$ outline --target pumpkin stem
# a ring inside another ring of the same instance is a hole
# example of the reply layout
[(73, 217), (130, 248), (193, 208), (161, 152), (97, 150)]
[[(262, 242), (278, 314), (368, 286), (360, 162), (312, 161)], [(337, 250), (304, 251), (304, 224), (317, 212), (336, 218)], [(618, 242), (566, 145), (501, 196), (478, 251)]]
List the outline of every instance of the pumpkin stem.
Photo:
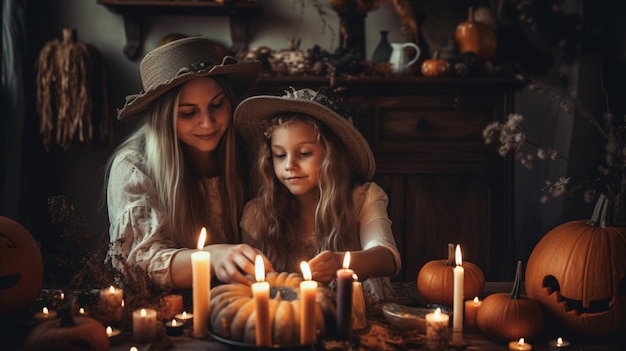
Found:
[(450, 243), (448, 245), (448, 258), (446, 264), (446, 265), (455, 266), (456, 266), (455, 257), (455, 249), (454, 244)]
[(613, 217), (610, 215), (613, 205), (611, 201), (603, 192), (598, 199), (595, 206), (591, 219), (587, 223), (588, 225), (596, 227), (609, 227), (613, 225), (612, 221)]
[(511, 299), (519, 299), (520, 297), (521, 284), (522, 268), (522, 262), (521, 260), (517, 262), (517, 264), (515, 278), (510, 296)]
[(73, 327), (77, 325), (73, 318), (73, 313), (75, 309), (76, 303), (76, 297), (72, 296), (66, 303), (63, 307), (61, 313), (61, 317), (59, 325), (61, 327)]
[(474, 20), (473, 8), (474, 7), (470, 6), (468, 8), (468, 17), (467, 21), (469, 22), (473, 22)]

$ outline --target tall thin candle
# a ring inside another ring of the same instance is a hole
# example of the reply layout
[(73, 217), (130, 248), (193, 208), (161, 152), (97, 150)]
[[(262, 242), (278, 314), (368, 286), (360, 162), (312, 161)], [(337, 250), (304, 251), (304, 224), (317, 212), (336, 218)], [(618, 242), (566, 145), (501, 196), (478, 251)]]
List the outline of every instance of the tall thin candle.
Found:
[(208, 335), (207, 329), (210, 309), (210, 281), (211, 277), (210, 262), (210, 253), (202, 250), (206, 239), (206, 228), (202, 228), (198, 242), (198, 251), (192, 253), (191, 257), (192, 265), (193, 308), (193, 337), (202, 338)]
[(350, 253), (349, 251), (344, 255), (343, 268), (338, 270), (337, 271), (337, 340), (349, 340), (352, 332), (352, 303), (353, 277), (354, 271), (349, 269), (350, 261)]
[(454, 268), (453, 308), (453, 322), (452, 345), (461, 345), (463, 342), (463, 319), (464, 297), (463, 286), (464, 288), (464, 269), (462, 266), (462, 258), (460, 245), (456, 245), (455, 259), (456, 265)]
[(300, 283), (301, 305), (301, 312), (300, 314), (301, 318), (300, 343), (305, 345), (308, 344), (312, 344), (316, 342), (316, 306), (317, 282), (312, 280), (312, 275), (308, 263), (303, 261), (301, 264), (301, 269), (305, 280)]
[(269, 307), (270, 293), (270, 288), (269, 283), (265, 281), (265, 271), (262, 256), (256, 255), (255, 266), (256, 283), (252, 284), (252, 288), (253, 298), (255, 302), (256, 320), (255, 330), (256, 340), (256, 346), (271, 346), (272, 341), (271, 337), (272, 327), (270, 321)]

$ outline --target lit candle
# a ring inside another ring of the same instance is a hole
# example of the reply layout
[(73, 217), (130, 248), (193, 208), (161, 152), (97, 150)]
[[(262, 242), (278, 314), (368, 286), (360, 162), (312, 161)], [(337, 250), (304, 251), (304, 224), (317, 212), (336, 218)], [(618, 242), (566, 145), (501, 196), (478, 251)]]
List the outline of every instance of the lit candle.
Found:
[(477, 314), (480, 307), (482, 305), (482, 301), (479, 300), (477, 296), (473, 300), (469, 300), (465, 301), (464, 319), (465, 321), (464, 326), (466, 331), (473, 332), (480, 332), (477, 324)]
[(206, 239), (206, 228), (203, 227), (198, 242), (198, 251), (191, 253), (192, 269), (193, 307), (193, 312), (194, 316), (193, 323), (193, 337), (200, 338), (205, 338), (208, 334), (207, 330), (210, 308), (210, 280), (211, 276), (210, 263), (210, 253), (202, 250)]
[(101, 289), (100, 292), (99, 309), (100, 307), (100, 316), (104, 322), (113, 322), (122, 320), (123, 303), (123, 289), (114, 287), (113, 284), (107, 288)]
[(53, 310), (49, 310), (47, 307), (43, 307), (41, 312), (39, 312), (35, 313), (34, 318), (40, 323), (51, 320), (57, 319), (57, 312)]
[(186, 312), (186, 311), (182, 311), (184, 312), (175, 315), (175, 317), (179, 322), (187, 324), (193, 317), (193, 314), (189, 313)]
[(354, 270), (349, 269), (350, 261), (350, 253), (349, 251), (344, 255), (343, 268), (338, 270), (337, 271), (337, 340), (349, 340), (352, 332), (352, 302), (353, 278)]
[(301, 269), (305, 280), (300, 283), (301, 307), (301, 312), (300, 314), (301, 318), (300, 343), (305, 345), (308, 344), (314, 344), (316, 341), (316, 306), (317, 282), (311, 280), (312, 276), (310, 268), (307, 262), (301, 262)]
[(353, 302), (352, 306), (353, 324), (353, 330), (359, 330), (365, 328), (367, 325), (367, 321), (365, 311), (365, 303), (363, 291), (362, 287), (362, 283), (358, 280), (358, 276), (355, 274), (353, 274), (353, 292), (352, 296)]
[(133, 311), (133, 339), (138, 342), (150, 342), (156, 340), (157, 326), (157, 314), (156, 310), (148, 308), (141, 308), (143, 309)]
[(121, 333), (120, 329), (114, 328), (110, 327), (112, 326), (107, 326), (106, 331), (106, 333), (109, 338), (110, 345), (111, 344), (118, 344), (121, 338)]
[(177, 321), (175, 318), (170, 321), (167, 321), (165, 324), (166, 330), (166, 334), (172, 336), (179, 336), (183, 334), (183, 330), (184, 322)]
[(455, 260), (456, 265), (453, 270), (454, 274), (453, 301), (453, 319), (452, 342), (453, 345), (459, 345), (463, 344), (463, 317), (464, 297), (463, 293), (464, 281), (464, 269), (462, 266), (462, 258), (460, 245), (456, 245)]
[(570, 342), (565, 340), (561, 337), (559, 337), (555, 340), (551, 340), (549, 341), (550, 349), (552, 351), (565, 351), (569, 350), (570, 344)]
[(182, 295), (176, 294), (169, 294), (162, 297), (162, 303), (164, 306), (164, 319), (168, 320), (174, 318), (176, 314), (183, 312), (183, 300)]
[(449, 316), (446, 314), (441, 312), (441, 308), (437, 308), (434, 312), (427, 313), (425, 317), (426, 323), (426, 345), (429, 350), (445, 350), (448, 344), (449, 334), (448, 326), (449, 324)]
[(528, 343), (525, 342), (524, 338), (521, 338), (517, 341), (513, 341), (509, 342), (509, 351), (528, 351), (532, 350), (532, 345)]
[(272, 341), (271, 338), (271, 327), (269, 310), (270, 288), (269, 283), (265, 281), (265, 271), (262, 256), (258, 255), (257, 254), (255, 262), (255, 270), (256, 282), (252, 284), (252, 288), (253, 298), (255, 302), (256, 319), (255, 332), (257, 346), (271, 346)]

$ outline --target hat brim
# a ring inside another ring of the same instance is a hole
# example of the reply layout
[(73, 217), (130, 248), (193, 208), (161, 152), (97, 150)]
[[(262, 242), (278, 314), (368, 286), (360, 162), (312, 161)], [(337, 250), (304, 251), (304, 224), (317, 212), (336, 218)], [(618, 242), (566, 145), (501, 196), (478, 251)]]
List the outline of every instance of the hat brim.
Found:
[[(240, 98), (253, 87), (259, 79), (262, 70), (260, 62), (255, 61), (248, 62), (239, 62), (235, 64), (222, 64), (213, 66), (203, 71), (191, 71), (180, 75), (170, 80), (158, 85), (149, 91), (142, 91), (141, 93), (127, 96), (125, 105), (117, 111), (117, 119), (122, 120), (146, 110), (155, 100), (166, 92), (191, 80), (199, 77), (216, 76), (226, 76), (228, 80), (232, 85), (233, 90), (238, 99)], [(228, 59), (224, 57), (224, 62)]]
[(364, 181), (369, 181), (374, 176), (376, 168), (374, 156), (368, 143), (363, 136), (351, 123), (328, 108), (316, 102), (302, 99), (292, 99), (275, 96), (267, 96), (261, 95), (247, 98), (239, 104), (234, 113), (234, 123), (240, 135), (247, 144), (254, 147), (264, 138), (264, 132), (270, 118), (283, 113), (300, 113), (311, 117), (326, 125), (329, 129), (337, 135), (339, 140), (344, 144), (359, 176)]

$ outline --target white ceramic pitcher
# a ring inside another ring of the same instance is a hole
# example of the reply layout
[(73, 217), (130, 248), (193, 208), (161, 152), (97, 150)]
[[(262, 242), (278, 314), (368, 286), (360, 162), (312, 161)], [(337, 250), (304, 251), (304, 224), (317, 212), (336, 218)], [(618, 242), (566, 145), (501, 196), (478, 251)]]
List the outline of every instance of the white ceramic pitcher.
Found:
[[(411, 42), (406, 42), (404, 43), (391, 43), (392, 48), (392, 52), (390, 56), (389, 62), (392, 63), (392, 72), (396, 74), (400, 74), (404, 73), (407, 68), (418, 60), (420, 56), (421, 52), (418, 46)], [(415, 56), (409, 59), (408, 55), (407, 48), (415, 48)]]

